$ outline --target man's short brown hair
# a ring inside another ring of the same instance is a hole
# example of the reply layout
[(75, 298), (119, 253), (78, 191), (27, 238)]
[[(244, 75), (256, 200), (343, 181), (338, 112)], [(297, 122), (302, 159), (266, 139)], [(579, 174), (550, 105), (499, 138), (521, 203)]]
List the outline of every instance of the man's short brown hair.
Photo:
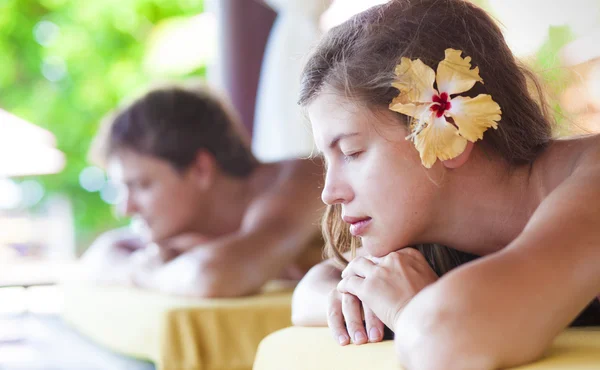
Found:
[(92, 150), (92, 155), (98, 160), (104, 163), (112, 155), (122, 149), (128, 149), (142, 154), (149, 155), (168, 161), (178, 170), (183, 170), (192, 164), (199, 150), (206, 150), (212, 154), (221, 170), (232, 176), (243, 177), (249, 175), (258, 163), (251, 151), (249, 138), (237, 116), (226, 100), (218, 96), (203, 85), (196, 84), (192, 87), (173, 85), (165, 87), (154, 88), (122, 109), (110, 114), (105, 121)]

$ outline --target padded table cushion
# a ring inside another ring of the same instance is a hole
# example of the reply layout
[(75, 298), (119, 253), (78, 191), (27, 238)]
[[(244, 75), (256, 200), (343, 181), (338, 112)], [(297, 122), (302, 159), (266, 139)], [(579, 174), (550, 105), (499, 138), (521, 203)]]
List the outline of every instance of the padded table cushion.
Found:
[(67, 323), (95, 342), (119, 353), (152, 361), (156, 364), (157, 370), (251, 370), (258, 344), (268, 334), (291, 325), (291, 301), (292, 287), (280, 282), (272, 282), (267, 285), (261, 294), (248, 297), (224, 299), (201, 299), (174, 297), (131, 288), (112, 286), (100, 286), (87, 283), (69, 283), (63, 285), (65, 295), (63, 317)]
[[(356, 345), (339, 346), (332, 337), (328, 328), (317, 328), (291, 327), (276, 332), (268, 336), (260, 343), (253, 370), (363, 370), (367, 369), (388, 370), (398, 370), (403, 368), (397, 363), (392, 341), (355, 346)], [(518, 367), (519, 370), (596, 370), (600, 369), (600, 328), (579, 328), (567, 330), (558, 336), (544, 358), (532, 364)]]

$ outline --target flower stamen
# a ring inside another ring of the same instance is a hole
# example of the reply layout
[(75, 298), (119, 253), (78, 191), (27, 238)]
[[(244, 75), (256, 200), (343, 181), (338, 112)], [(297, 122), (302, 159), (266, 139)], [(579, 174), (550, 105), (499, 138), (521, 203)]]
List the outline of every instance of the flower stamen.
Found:
[(444, 92), (439, 95), (433, 95), (432, 100), (435, 103), (430, 107), (431, 111), (436, 112), (436, 116), (439, 118), (443, 116), (445, 111), (451, 109), (451, 103), (449, 99), (449, 97), (447, 93)]

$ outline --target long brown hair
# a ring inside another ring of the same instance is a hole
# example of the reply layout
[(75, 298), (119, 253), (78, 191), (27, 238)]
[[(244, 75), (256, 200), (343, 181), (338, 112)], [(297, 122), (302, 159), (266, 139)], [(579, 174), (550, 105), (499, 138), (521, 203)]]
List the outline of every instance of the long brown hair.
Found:
[[(372, 107), (386, 107), (399, 92), (391, 86), (394, 76), (394, 69), (402, 57), (422, 60), (425, 64), (434, 69), (443, 58), (446, 48), (462, 50), (464, 56), (470, 56), (474, 65), (478, 66), (485, 85), (477, 84), (467, 95), (490, 94), (503, 110), (502, 119), (497, 130), (490, 130), (484, 135), (483, 144), (487, 152), (503, 158), (510, 167), (532, 163), (551, 140), (552, 120), (540, 84), (533, 73), (517, 61), (506, 44), (501, 31), (489, 15), (475, 5), (463, 0), (392, 0), (385, 4), (371, 8), (329, 31), (324, 37), (309, 59), (303, 71), (299, 104), (306, 107), (327, 86), (349, 98)], [(341, 254), (348, 250), (356, 250), (361, 241), (351, 236), (347, 227), (341, 220), (341, 206), (328, 206), (322, 225), (328, 255), (343, 263), (347, 263)], [(443, 246), (422, 245), (414, 246), (423, 253), (437, 273), (441, 274), (475, 257)], [(399, 124), (407, 124), (407, 118), (398, 113)], [(534, 92), (528, 90), (528, 86), (533, 86)]]

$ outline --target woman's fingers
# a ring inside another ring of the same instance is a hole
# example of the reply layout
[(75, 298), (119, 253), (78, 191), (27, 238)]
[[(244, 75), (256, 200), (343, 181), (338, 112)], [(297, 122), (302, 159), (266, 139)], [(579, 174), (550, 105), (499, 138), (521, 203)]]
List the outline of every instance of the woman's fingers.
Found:
[(365, 320), (366, 327), (366, 331), (368, 335), (369, 342), (379, 342), (383, 340), (384, 326), (383, 322), (373, 313), (373, 311), (363, 304), (363, 309)]
[(342, 294), (335, 289), (333, 289), (329, 295), (328, 309), (327, 316), (328, 325), (330, 329), (335, 340), (341, 345), (346, 345), (350, 343), (350, 338), (347, 331), (345, 323), (344, 316), (342, 310), (342, 299), (341, 301)]
[(367, 343), (368, 339), (364, 324), (363, 325), (362, 304), (356, 296), (342, 292), (342, 310), (346, 325), (347, 331), (354, 344), (362, 344)]
[(340, 281), (337, 286), (338, 292), (343, 293), (348, 293), (353, 295), (359, 297), (359, 299), (363, 298), (362, 295), (362, 286), (366, 280), (362, 277), (353, 275), (345, 278)]
[(367, 277), (376, 268), (376, 264), (372, 261), (366, 258), (362, 257), (357, 257), (351, 261), (348, 265), (342, 272), (342, 278), (345, 278), (349, 276), (355, 275), (363, 277)]

